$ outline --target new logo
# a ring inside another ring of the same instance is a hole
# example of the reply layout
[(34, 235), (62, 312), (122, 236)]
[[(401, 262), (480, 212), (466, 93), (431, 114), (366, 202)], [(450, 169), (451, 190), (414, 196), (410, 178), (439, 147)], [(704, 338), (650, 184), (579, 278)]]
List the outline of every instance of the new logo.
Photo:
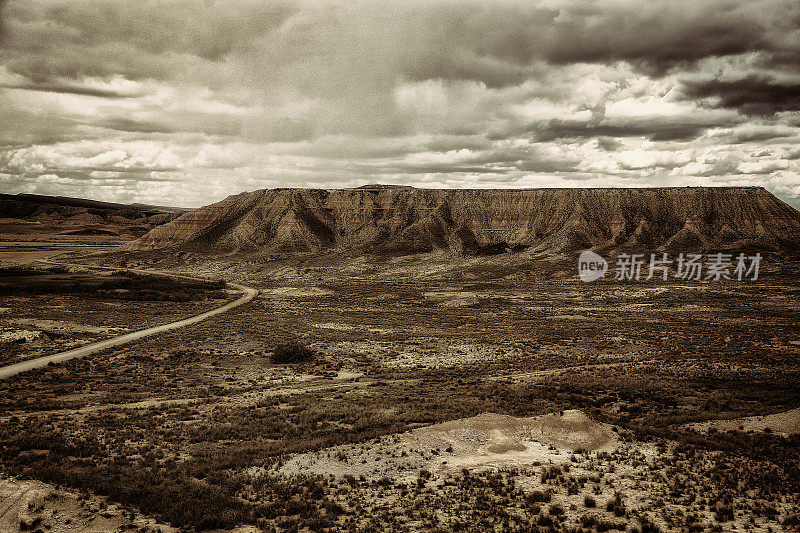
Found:
[(606, 273), (608, 269), (608, 263), (603, 257), (590, 250), (585, 250), (579, 255), (578, 266), (578, 273), (581, 280), (585, 282), (590, 282), (595, 281), (603, 277)]

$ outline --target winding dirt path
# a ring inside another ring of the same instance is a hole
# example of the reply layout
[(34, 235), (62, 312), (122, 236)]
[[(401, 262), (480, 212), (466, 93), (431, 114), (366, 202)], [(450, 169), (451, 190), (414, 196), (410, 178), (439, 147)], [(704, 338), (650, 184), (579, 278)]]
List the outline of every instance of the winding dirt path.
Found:
[[(7, 378), (26, 371), (44, 367), (52, 363), (59, 363), (93, 354), (114, 347), (132, 342), (149, 336), (184, 327), (194, 324), (230, 310), (252, 300), (258, 293), (257, 289), (234, 283), (229, 282), (228, 285), (242, 292), (242, 296), (236, 300), (206, 312), (177, 321), (133, 332), (90, 344), (74, 349), (5, 366), (0, 368), (0, 379)], [(202, 278), (160, 271), (151, 271), (139, 269), (125, 269), (76, 264), (72, 263), (60, 263), (47, 260), (40, 260), (44, 263), (63, 266), (74, 266), (99, 270), (126, 270), (137, 273), (161, 275), (185, 279), (203, 280)]]

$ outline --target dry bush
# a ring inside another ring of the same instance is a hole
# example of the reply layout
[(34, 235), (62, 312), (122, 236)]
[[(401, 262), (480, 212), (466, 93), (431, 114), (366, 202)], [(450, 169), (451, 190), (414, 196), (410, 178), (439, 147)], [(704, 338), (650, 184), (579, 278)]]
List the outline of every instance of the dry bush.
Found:
[(294, 364), (308, 361), (314, 358), (315, 352), (309, 348), (297, 342), (292, 342), (278, 345), (274, 350), (272, 358), (272, 362), (279, 364)]

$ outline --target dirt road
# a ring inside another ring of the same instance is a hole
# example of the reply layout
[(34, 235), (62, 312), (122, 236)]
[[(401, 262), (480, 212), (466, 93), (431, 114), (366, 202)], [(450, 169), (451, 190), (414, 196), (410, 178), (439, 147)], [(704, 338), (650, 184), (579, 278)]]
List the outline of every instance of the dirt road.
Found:
[[(257, 289), (234, 283), (227, 284), (243, 293), (241, 297), (222, 306), (188, 318), (118, 336), (74, 349), (5, 366), (0, 368), (0, 380), (26, 371), (44, 367), (51, 363), (59, 363), (93, 354), (103, 350), (125, 344), (156, 334), (191, 325), (227, 311), (250, 301), (257, 295)], [(187, 279), (201, 279), (190, 276), (158, 271), (150, 271), (138, 269), (125, 269), (138, 273), (162, 275)], [(67, 263), (59, 263), (43, 260), (44, 263), (66, 266), (75, 266), (103, 270), (122, 270), (118, 268), (98, 267)]]

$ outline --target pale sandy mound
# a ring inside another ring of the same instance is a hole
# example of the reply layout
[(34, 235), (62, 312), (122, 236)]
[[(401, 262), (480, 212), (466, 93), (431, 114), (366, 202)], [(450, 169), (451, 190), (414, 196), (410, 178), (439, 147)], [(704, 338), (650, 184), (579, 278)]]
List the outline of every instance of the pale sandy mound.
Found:
[(579, 410), (568, 410), (560, 414), (550, 414), (540, 417), (533, 431), (534, 438), (561, 448), (565, 448), (574, 450), (597, 451), (615, 448), (618, 442), (615, 434), (609, 425), (595, 422)]
[(559, 413), (555, 413), (534, 417), (521, 418), (491, 413), (485, 413), (472, 418), (451, 421), (414, 430), (408, 438), (419, 442), (441, 440), (457, 446), (470, 445), (479, 445), (494, 453), (505, 453), (499, 450), (520, 451), (527, 448), (524, 443), (536, 442), (572, 451), (579, 450), (589, 451), (608, 450), (615, 448), (618, 443), (616, 435), (608, 425), (594, 421), (579, 410), (569, 410)]
[(761, 432), (768, 431), (775, 434), (786, 436), (793, 434), (800, 434), (800, 408), (781, 413), (777, 413), (764, 416), (757, 416), (735, 419), (706, 421), (702, 423), (689, 424), (688, 427), (705, 432), (712, 428), (721, 431), (737, 430), (738, 431), (754, 431)]
[(309, 473), (376, 477), (385, 475), (396, 478), (414, 477), (423, 468), (431, 471), (515, 467), (522, 467), (540, 464), (560, 464), (569, 462), (571, 454), (578, 450), (588, 451), (614, 450), (620, 443), (610, 426), (592, 420), (580, 411), (566, 411), (559, 413), (524, 418), (488, 413), (416, 429), (410, 432), (382, 438), (380, 442), (338, 446), (316, 452), (292, 456), (280, 469), (283, 474)]

